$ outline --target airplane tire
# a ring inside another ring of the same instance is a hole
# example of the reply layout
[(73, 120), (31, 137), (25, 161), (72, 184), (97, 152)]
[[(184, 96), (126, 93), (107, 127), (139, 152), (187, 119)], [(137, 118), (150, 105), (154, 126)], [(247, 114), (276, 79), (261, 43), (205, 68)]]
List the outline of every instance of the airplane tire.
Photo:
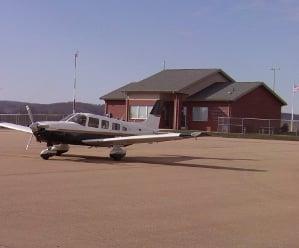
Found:
[(41, 154), (41, 156), (40, 154), (41, 158), (45, 159), (43, 160), (47, 160), (51, 157), (50, 156), (49, 154)]
[(119, 161), (125, 156), (121, 154), (114, 154), (109, 156), (115, 161)]
[(64, 153), (66, 152), (63, 152), (57, 151), (56, 156), (60, 156)]

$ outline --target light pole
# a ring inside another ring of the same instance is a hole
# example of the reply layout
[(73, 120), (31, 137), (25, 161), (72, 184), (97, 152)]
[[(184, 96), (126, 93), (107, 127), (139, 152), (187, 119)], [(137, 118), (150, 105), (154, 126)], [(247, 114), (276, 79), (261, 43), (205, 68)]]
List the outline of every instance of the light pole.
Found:
[(279, 71), (281, 69), (278, 67), (273, 67), (269, 69), (273, 71), (273, 90), (275, 93), (276, 79), (276, 71)]

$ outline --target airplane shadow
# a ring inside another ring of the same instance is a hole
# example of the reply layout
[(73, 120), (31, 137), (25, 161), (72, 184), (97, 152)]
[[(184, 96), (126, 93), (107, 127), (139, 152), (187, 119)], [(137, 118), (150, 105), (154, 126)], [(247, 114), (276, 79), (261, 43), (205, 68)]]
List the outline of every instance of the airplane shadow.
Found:
[(67, 158), (80, 158), (77, 160), (71, 160), (74, 162), (97, 163), (97, 164), (101, 163), (117, 165), (117, 164), (121, 165), (125, 164), (126, 165), (134, 163), (138, 163), (154, 165), (161, 166), (170, 166), (187, 167), (207, 169), (220, 170), (240, 171), (255, 172), (267, 172), (267, 170), (235, 167), (223, 166), (218, 166), (202, 164), (194, 163), (183, 163), (185, 162), (197, 159), (219, 160), (222, 161), (257, 161), (252, 159), (242, 159), (220, 158), (205, 157), (185, 156), (168, 155), (156, 157), (147, 157), (143, 156), (127, 157), (120, 161), (114, 161), (107, 157), (101, 157), (86, 155), (63, 154), (60, 159), (56, 157), (55, 160), (64, 160)]

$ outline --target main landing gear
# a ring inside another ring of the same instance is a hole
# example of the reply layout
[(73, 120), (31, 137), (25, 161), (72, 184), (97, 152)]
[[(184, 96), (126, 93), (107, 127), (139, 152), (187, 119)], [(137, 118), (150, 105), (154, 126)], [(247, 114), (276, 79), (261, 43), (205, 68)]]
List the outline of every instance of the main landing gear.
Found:
[(69, 149), (69, 145), (65, 144), (60, 144), (58, 145), (49, 145), (47, 149), (43, 150), (40, 154), (41, 158), (47, 160), (51, 157), (56, 156), (60, 156), (64, 153), (66, 153)]
[[(59, 156), (65, 153), (69, 150), (69, 146), (67, 144), (63, 144), (55, 145), (48, 144), (48, 148), (43, 150), (40, 154), (41, 158), (47, 160), (51, 157), (55, 156)], [(120, 161), (122, 159), (126, 156), (126, 150), (125, 150), (119, 146), (113, 146), (113, 148), (110, 153), (110, 158), (111, 158), (116, 161)]]
[(111, 158), (116, 161), (119, 161), (126, 156), (126, 151), (119, 146), (113, 146), (113, 148), (110, 153), (110, 158)]

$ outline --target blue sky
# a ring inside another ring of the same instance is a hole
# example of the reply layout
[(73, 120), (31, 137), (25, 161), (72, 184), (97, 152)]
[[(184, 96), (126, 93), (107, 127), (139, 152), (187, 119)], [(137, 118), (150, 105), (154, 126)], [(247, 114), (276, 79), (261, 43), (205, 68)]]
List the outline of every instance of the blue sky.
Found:
[[(290, 104), (292, 94), (291, 89), (294, 81), (299, 84), (299, 1), (289, 0), (265, 0), (229, 1), (211, 0), (206, 1), (194, 0), (178, 1), (174, 0), (124, 1), (74, 1), (43, 0), (27, 1), (0, 0), (0, 100), (18, 100), (44, 103), (71, 100), (73, 79), (73, 53), (79, 49), (78, 92), (78, 100), (93, 103), (99, 103), (98, 97), (130, 81), (137, 81), (161, 70), (165, 58), (167, 68), (221, 68), (238, 81), (263, 81), (272, 87), (273, 77), (272, 66), (279, 66), (277, 92)], [(299, 114), (299, 93), (295, 102)]]

